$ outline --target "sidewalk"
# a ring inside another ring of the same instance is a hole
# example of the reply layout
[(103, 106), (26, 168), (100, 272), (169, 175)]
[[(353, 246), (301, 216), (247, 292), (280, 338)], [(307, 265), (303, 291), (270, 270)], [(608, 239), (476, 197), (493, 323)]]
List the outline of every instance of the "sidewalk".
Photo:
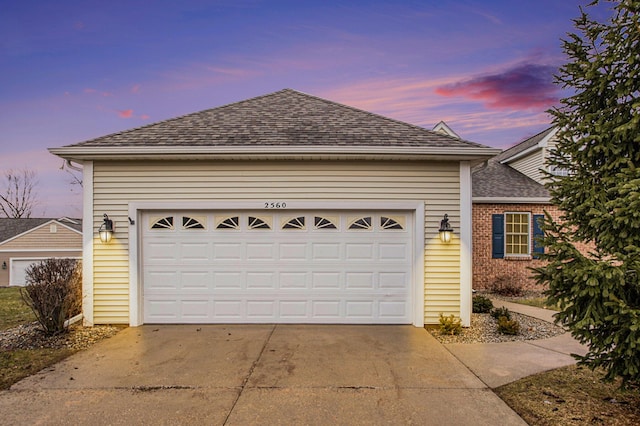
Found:
[[(458, 343), (443, 345), (490, 388), (495, 388), (530, 375), (565, 366), (575, 364), (576, 360), (570, 354), (577, 354), (584, 355), (587, 351), (587, 347), (576, 341), (569, 333), (547, 339), (515, 342), (466, 344)], [(514, 312), (537, 318), (552, 323), (554, 311), (493, 299), (492, 301), (495, 307), (503, 306)]]

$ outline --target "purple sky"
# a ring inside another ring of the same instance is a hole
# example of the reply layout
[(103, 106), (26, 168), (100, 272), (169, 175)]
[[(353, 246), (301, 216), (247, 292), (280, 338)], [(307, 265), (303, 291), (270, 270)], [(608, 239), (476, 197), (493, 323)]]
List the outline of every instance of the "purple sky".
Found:
[(0, 170), (28, 168), (39, 173), (39, 204), (33, 216), (81, 216), (81, 191), (60, 168), (62, 161), (45, 150), (283, 89), (290, 88), (429, 128), (444, 119), (462, 138), (504, 149), (548, 127), (551, 119), (545, 112), (564, 94), (551, 81), (558, 66), (564, 62), (559, 39), (573, 29), (571, 20), (587, 0), (460, 0), (382, 1), (175, 0), (147, 1), (36, 0), (2, 1), (0, 20)]

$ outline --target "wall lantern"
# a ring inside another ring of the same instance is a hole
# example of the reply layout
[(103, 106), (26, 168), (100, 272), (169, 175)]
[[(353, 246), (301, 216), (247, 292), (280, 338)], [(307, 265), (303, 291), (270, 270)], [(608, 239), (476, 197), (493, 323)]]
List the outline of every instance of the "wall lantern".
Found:
[(5, 260), (2, 264), (2, 269), (5, 270), (7, 269), (7, 264)]
[(98, 232), (102, 243), (109, 243), (111, 240), (114, 231), (113, 222), (108, 216), (105, 212), (103, 222), (99, 228)]
[(453, 232), (453, 229), (449, 223), (448, 214), (445, 214), (443, 219), (441, 220), (440, 225), (439, 234), (440, 238), (443, 243), (449, 243), (451, 240)]

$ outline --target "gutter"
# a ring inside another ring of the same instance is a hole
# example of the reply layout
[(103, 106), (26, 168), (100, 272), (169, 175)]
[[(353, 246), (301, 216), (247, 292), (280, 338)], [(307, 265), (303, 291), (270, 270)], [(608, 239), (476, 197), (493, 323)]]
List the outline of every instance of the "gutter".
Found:
[(477, 147), (460, 148), (432, 147), (362, 146), (355, 147), (333, 146), (266, 146), (262, 147), (250, 146), (189, 146), (179, 147), (175, 146), (163, 147), (154, 146), (132, 147), (102, 147), (70, 146), (72, 147), (50, 148), (48, 151), (69, 161), (127, 159), (125, 160), (144, 159), (156, 160), (165, 159), (227, 159), (231, 160), (268, 159), (375, 159), (390, 159), (409, 160), (428, 159), (451, 160), (479, 160), (491, 158), (499, 153), (500, 149)]
[(517, 197), (472, 197), (472, 203), (483, 204), (550, 204), (551, 200), (550, 197), (529, 197), (531, 198)]

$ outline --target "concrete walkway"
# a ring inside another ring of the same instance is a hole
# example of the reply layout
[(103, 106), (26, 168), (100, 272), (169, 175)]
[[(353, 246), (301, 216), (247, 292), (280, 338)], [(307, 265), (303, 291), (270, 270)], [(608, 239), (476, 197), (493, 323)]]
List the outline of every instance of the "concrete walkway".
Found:
[[(444, 345), (452, 354), (476, 374), (478, 378), (490, 388), (494, 388), (520, 379), (527, 376), (577, 363), (571, 354), (584, 355), (587, 351), (587, 347), (577, 342), (569, 333), (546, 339), (516, 342), (498, 343), (463, 344), (448, 344)], [(554, 311), (493, 299), (492, 301), (495, 307), (503, 306), (512, 311), (540, 319), (552, 323)]]

